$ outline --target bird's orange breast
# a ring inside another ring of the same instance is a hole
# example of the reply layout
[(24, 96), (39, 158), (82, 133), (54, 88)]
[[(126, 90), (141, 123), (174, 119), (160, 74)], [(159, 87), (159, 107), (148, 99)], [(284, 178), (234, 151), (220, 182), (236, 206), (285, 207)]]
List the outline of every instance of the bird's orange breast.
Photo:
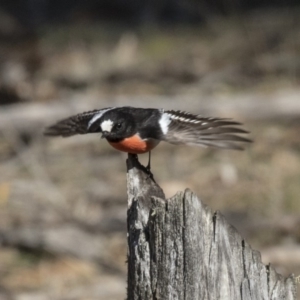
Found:
[(126, 138), (119, 142), (113, 143), (115, 142), (109, 142), (110, 145), (116, 149), (120, 151), (121, 151), (134, 154), (140, 154), (148, 152), (158, 145), (159, 141), (157, 140), (150, 139), (146, 140), (141, 139), (138, 135), (134, 135), (134, 136), (127, 138)]

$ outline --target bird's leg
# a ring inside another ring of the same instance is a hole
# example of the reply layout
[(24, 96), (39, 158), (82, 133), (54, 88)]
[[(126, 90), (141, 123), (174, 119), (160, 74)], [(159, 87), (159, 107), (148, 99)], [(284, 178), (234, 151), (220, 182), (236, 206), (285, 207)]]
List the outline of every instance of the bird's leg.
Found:
[(132, 159), (136, 160), (139, 165), (141, 164), (139, 163), (137, 154), (128, 153), (128, 160), (131, 159)]
[(136, 154), (127, 153), (130, 155), (134, 157), (134, 160), (135, 158), (138, 162), (138, 155)]
[(153, 173), (152, 175), (151, 168), (151, 151), (149, 151), (149, 157), (147, 167), (146, 165), (146, 170), (148, 174), (147, 179), (152, 178), (150, 179), (154, 180)]
[(146, 167), (142, 166), (138, 160), (138, 155), (136, 154), (128, 153), (128, 158), (130, 157), (134, 158), (137, 162), (139, 166), (141, 166), (143, 170), (147, 175), (146, 179), (152, 178), (150, 179), (154, 180), (153, 175), (150, 170), (151, 160), (151, 155), (149, 151), (149, 158), (148, 163)]

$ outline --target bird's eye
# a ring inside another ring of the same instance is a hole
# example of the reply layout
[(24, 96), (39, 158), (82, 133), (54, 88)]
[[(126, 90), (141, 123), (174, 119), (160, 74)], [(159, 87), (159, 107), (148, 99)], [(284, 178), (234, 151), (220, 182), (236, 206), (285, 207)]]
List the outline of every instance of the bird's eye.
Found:
[(115, 127), (116, 129), (120, 129), (122, 127), (122, 123), (117, 123)]

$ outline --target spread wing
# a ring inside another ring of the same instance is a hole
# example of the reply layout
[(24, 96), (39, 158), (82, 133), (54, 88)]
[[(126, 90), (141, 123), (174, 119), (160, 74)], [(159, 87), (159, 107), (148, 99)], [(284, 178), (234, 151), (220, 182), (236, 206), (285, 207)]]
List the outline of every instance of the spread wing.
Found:
[(169, 110), (163, 113), (163, 117), (164, 123), (162, 127), (164, 132), (163, 139), (168, 142), (174, 144), (181, 144), (209, 146), (220, 148), (230, 149), (243, 150), (242, 144), (251, 142), (251, 140), (241, 136), (250, 133), (238, 127), (241, 123), (229, 119), (221, 118), (215, 118), (203, 117), (198, 115), (194, 115), (186, 112)]
[(95, 123), (98, 119), (102, 117), (103, 114), (114, 108), (105, 108), (103, 109), (90, 111), (78, 114), (62, 120), (53, 125), (46, 128), (44, 134), (48, 136), (58, 136), (67, 137), (78, 134), (84, 134), (96, 132), (100, 132), (101, 130), (99, 126)]

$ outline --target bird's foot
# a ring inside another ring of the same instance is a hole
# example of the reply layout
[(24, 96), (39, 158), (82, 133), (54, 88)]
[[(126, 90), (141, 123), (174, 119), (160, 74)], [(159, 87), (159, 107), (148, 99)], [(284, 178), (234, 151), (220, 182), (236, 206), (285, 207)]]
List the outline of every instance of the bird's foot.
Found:
[(150, 165), (148, 164), (145, 168), (145, 170), (147, 174), (147, 175), (146, 179), (150, 179), (154, 181), (155, 182), (153, 174), (151, 171)]

